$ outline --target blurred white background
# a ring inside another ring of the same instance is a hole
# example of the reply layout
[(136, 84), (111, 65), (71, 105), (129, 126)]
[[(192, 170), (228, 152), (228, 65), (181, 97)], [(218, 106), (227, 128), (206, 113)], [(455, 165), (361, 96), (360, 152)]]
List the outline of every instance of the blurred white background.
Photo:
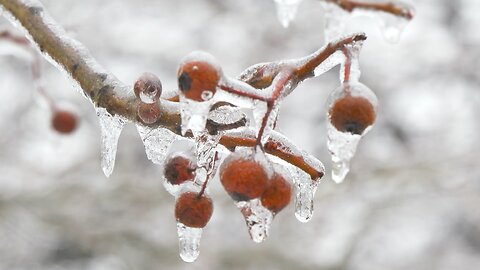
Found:
[[(112, 177), (105, 178), (100, 167), (100, 132), (94, 109), (49, 62), (43, 61), (45, 88), (55, 99), (76, 111), (81, 117), (80, 126), (72, 136), (57, 135), (50, 127), (50, 113), (44, 101), (35, 92), (30, 73), (28, 52), (0, 40), (0, 269), (330, 269), (380, 269), (480, 269), (480, 81), (480, 16), (480, 2), (476, 0), (424, 0), (410, 2), (416, 7), (416, 18), (407, 27), (399, 44), (392, 45), (384, 41), (376, 24), (371, 19), (359, 18), (350, 24), (350, 28), (364, 30), (369, 35), (361, 54), (362, 81), (376, 92), (381, 103), (377, 125), (361, 142), (351, 170), (344, 184), (334, 185), (328, 174), (320, 185), (316, 196), (314, 218), (306, 225), (296, 221), (291, 205), (275, 218), (269, 239), (259, 246), (250, 240), (242, 217), (218, 182), (211, 184), (215, 208), (213, 218), (204, 232), (200, 257), (193, 265), (182, 262), (179, 256), (172, 197), (164, 190), (160, 181), (160, 168), (147, 160), (139, 137), (133, 125), (126, 127), (120, 139), (116, 166)], [(43, 0), (46, 9), (74, 37), (83, 43), (101, 64), (129, 85), (144, 71), (153, 72), (161, 78), (165, 89), (174, 89), (177, 64), (183, 56), (194, 50), (206, 50), (217, 57), (227, 75), (234, 77), (247, 67), (256, 63), (304, 56), (323, 46), (323, 11), (318, 1), (306, 0), (299, 7), (297, 18), (287, 30), (276, 19), (274, 2), (270, 0), (176, 0), (103, 1), (99, 0)], [(330, 169), (325, 130), (325, 102), (329, 92), (338, 86), (338, 67), (322, 76), (303, 83), (282, 107), (279, 129), (298, 145), (321, 159)], [(0, 18), (0, 28), (16, 31), (5, 18)]]

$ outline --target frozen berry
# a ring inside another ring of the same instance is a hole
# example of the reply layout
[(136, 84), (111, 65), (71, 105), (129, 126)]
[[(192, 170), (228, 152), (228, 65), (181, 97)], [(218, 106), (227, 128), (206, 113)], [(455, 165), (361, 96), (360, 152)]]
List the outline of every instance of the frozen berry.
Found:
[(292, 192), (292, 188), (289, 182), (286, 181), (283, 176), (279, 174), (275, 174), (272, 180), (269, 181), (267, 187), (265, 191), (261, 197), (261, 202), (263, 206), (271, 211), (275, 214), (280, 211), (290, 203)]
[(164, 175), (166, 179), (170, 184), (177, 185), (184, 183), (186, 181), (192, 181), (195, 176), (196, 165), (192, 161), (190, 158), (180, 155), (173, 157), (167, 161), (164, 167)]
[(199, 196), (199, 194), (194, 192), (186, 192), (181, 194), (176, 201), (175, 210), (175, 216), (178, 222), (183, 224), (188, 227), (197, 228), (202, 228), (206, 226), (212, 215), (213, 211), (213, 204), (210, 198), (204, 195)]
[(58, 110), (54, 112), (54, 113), (51, 121), (53, 129), (60, 133), (67, 134), (72, 132), (76, 129), (77, 123), (77, 118), (73, 112), (62, 110)]
[(223, 162), (220, 171), (220, 180), (224, 188), (235, 201), (245, 201), (260, 197), (265, 190), (267, 185), (268, 177), (266, 172), (262, 165), (254, 159), (236, 154), (232, 154)]
[(194, 52), (184, 58), (177, 73), (178, 79), (178, 86), (180, 91), (186, 98), (197, 101), (203, 101), (208, 100), (215, 94), (217, 85), (221, 77), (221, 70), (213, 56), (204, 52)]
[(374, 107), (368, 99), (358, 96), (353, 96), (348, 94), (336, 100), (331, 108), (330, 107), (329, 114), (331, 123), (338, 131), (361, 135), (365, 129), (374, 123), (376, 116)]
[(137, 80), (134, 85), (134, 92), (136, 96), (142, 100), (142, 102), (150, 104), (156, 102), (159, 98), (161, 94), (162, 90), (162, 86), (161, 82), (157, 76), (148, 72), (141, 75)]
[(138, 107), (138, 109), (137, 113), (139, 118), (143, 123), (148, 124), (152, 124), (156, 122), (159, 118), (161, 113), (159, 106), (155, 103), (151, 104), (145, 103), (140, 103)]

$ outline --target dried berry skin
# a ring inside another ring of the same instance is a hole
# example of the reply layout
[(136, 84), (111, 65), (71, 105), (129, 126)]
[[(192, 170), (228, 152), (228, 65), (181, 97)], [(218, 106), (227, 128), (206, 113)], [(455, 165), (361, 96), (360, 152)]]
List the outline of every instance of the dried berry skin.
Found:
[(249, 159), (233, 155), (226, 159), (223, 163), (220, 169), (220, 180), (224, 188), (235, 201), (245, 201), (260, 197), (263, 193), (267, 185), (268, 177), (266, 172), (262, 165), (257, 162), (253, 159)]
[(182, 156), (175, 156), (166, 162), (164, 171), (164, 175), (166, 179), (170, 184), (177, 185), (184, 183), (186, 181), (192, 181), (195, 176), (195, 166), (189, 158)]
[[(197, 101), (204, 101), (204, 97), (213, 95), (216, 92), (216, 88), (221, 77), (221, 73), (219, 68), (214, 64), (207, 61), (197, 60), (191, 60), (182, 64), (178, 71), (178, 83), (179, 89), (183, 94), (187, 98)], [(210, 91), (212, 95), (206, 95), (202, 93), (206, 91)]]
[(72, 112), (61, 110), (59, 110), (54, 112), (54, 114), (52, 118), (52, 128), (58, 132), (63, 134), (67, 134), (72, 132), (76, 129), (77, 123), (77, 118)]
[(271, 211), (275, 214), (279, 212), (289, 204), (291, 200), (292, 192), (292, 188), (289, 182), (286, 181), (283, 176), (279, 174), (275, 174), (272, 180), (270, 180), (267, 187), (265, 191), (262, 195), (260, 200), (263, 206)]
[(162, 92), (162, 85), (160, 79), (155, 75), (151, 73), (146, 72), (140, 76), (137, 80), (134, 85), (134, 92), (137, 98), (141, 98), (142, 95), (146, 97), (151, 102), (146, 103), (153, 103), (158, 100)]
[(161, 113), (161, 111), (159, 107), (156, 103), (151, 104), (145, 103), (140, 103), (138, 107), (137, 113), (138, 117), (141, 121), (142, 122), (146, 124), (152, 124), (156, 122), (159, 118)]
[(346, 95), (335, 101), (329, 112), (331, 124), (338, 130), (342, 132), (347, 132), (354, 134), (361, 135), (365, 129), (374, 123), (376, 116), (374, 107), (369, 100), (363, 97), (357, 97), (350, 95)]
[(194, 228), (202, 228), (206, 226), (212, 215), (213, 211), (213, 205), (212, 200), (204, 195), (200, 196), (198, 193), (192, 192), (185, 192), (179, 196), (176, 202), (175, 209), (175, 216), (178, 222), (182, 223), (186, 226)]

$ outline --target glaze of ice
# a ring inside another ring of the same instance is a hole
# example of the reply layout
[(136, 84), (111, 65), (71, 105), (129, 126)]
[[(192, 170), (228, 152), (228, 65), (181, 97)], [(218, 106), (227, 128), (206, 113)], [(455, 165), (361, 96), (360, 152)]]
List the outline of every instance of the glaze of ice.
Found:
[[(191, 139), (187, 139), (183, 137), (176, 136), (175, 140), (173, 140), (169, 147), (165, 156), (165, 161), (172, 157), (180, 155), (186, 157), (196, 164), (195, 143)], [(185, 192), (186, 190), (198, 192), (202, 182), (198, 183), (195, 181), (187, 181), (179, 185), (173, 185), (166, 180), (163, 173), (162, 174), (163, 182), (165, 190), (174, 196), (178, 196), (181, 192)], [(196, 179), (201, 177), (201, 172), (195, 171)], [(164, 163), (161, 164), (164, 166)], [(162, 172), (164, 168), (163, 166)]]
[(244, 82), (240, 80), (225, 77), (218, 83), (224, 88), (229, 88), (234, 89), (246, 95), (239, 95), (235, 93), (231, 93), (221, 88), (216, 93), (214, 99), (217, 101), (225, 101), (237, 106), (245, 108), (253, 108), (255, 104), (255, 100), (247, 96), (258, 96), (264, 99), (268, 98), (271, 94), (270, 91), (265, 90), (261, 91)]
[(293, 21), (296, 15), (298, 8), (299, 4), (303, 1), (301, 0), (274, 0), (275, 2), (276, 7), (277, 11), (277, 16), (279, 20), (283, 27), (287, 28), (289, 25), (291, 21)]
[(186, 262), (194, 262), (199, 255), (200, 251), (200, 242), (202, 234), (202, 228), (194, 228), (188, 227), (181, 223), (177, 221), (177, 231), (179, 239), (179, 249), (180, 257)]
[[(393, 15), (393, 14), (382, 11), (377, 11), (359, 8), (354, 9), (352, 12), (348, 12), (341, 8), (337, 5), (332, 3), (321, 1), (321, 4), (325, 11), (325, 32), (326, 40), (329, 41), (338, 37), (344, 33), (346, 24), (348, 23), (351, 18), (359, 16), (366, 16), (376, 20), (379, 25), (385, 40), (391, 43), (398, 43), (399, 40), (404, 29), (410, 20), (402, 16)], [(404, 6), (404, 10), (412, 10), (411, 7)]]
[(209, 119), (216, 123), (226, 125), (238, 122), (239, 121), (246, 117), (245, 113), (241, 108), (229, 106), (230, 105), (224, 105), (226, 106), (221, 106), (209, 112), (208, 119)]
[(106, 109), (102, 108), (96, 108), (96, 112), (99, 120), (101, 131), (102, 138), (101, 151), (101, 166), (104, 173), (108, 178), (114, 170), (115, 160), (118, 142), (119, 137), (123, 128), (127, 121), (125, 118), (116, 115), (112, 116)]
[(350, 13), (341, 8), (337, 5), (329, 2), (321, 1), (320, 2), (324, 10), (325, 22), (324, 30), (326, 43), (327, 42), (334, 40), (341, 36), (342, 36), (344, 29), (350, 17)]
[(140, 124), (135, 125), (143, 143), (147, 157), (149, 160), (156, 164), (161, 165), (164, 163), (167, 152), (170, 146), (178, 137), (178, 136), (169, 130), (161, 128), (152, 128)]
[(348, 57), (350, 61), (350, 65), (349, 82), (351, 84), (357, 84), (361, 75), (361, 72), (359, 64), (359, 59), (360, 51), (363, 45), (363, 41), (357, 41), (345, 46), (347, 56), (343, 51), (344, 56), (344, 60), (341, 65), (340, 72), (340, 82), (345, 82), (345, 79), (346, 57)]
[(216, 148), (218, 144), (222, 134), (215, 135), (211, 135), (207, 132), (202, 132), (195, 136), (195, 141), (197, 160), (197, 166), (205, 168), (208, 174), (212, 173), (214, 168), (216, 152)]
[(273, 217), (273, 213), (269, 210), (261, 205), (260, 199), (252, 199), (254, 200), (236, 202), (236, 205), (240, 210), (245, 219), (248, 231), (251, 238), (254, 242), (259, 243), (263, 242), (268, 236), (269, 231)]
[(181, 119), (181, 131), (184, 136), (188, 130), (191, 130), (194, 135), (201, 132), (205, 130), (207, 120), (212, 103), (213, 99), (209, 101), (205, 101), (199, 102), (186, 98), (182, 95), (180, 95)]
[[(111, 85), (116, 88), (121, 88), (125, 90), (123, 86), (117, 85), (118, 79), (108, 72), (93, 58), (88, 50), (79, 42), (68, 36), (66, 31), (45, 11), (43, 6), (38, 0), (24, 0), (19, 2), (21, 2), (35, 10), (39, 12), (35, 15), (41, 17), (50, 31), (55, 34), (55, 36), (59, 38), (62, 44), (79, 56), (79, 60), (88, 66), (90, 73), (95, 74), (97, 79), (98, 80), (102, 80), (103, 84)], [(79, 82), (75, 80), (66, 68), (51, 57), (48, 53), (41, 50), (30, 34), (16, 18), (8, 11), (4, 10), (3, 6), (0, 6), (0, 13), (6, 17), (15, 27), (23, 31), (24, 35), (37, 50), (40, 53), (53, 65), (66, 75), (66, 77), (70, 79), (74, 88), (84, 96), (87, 100), (92, 101), (90, 96), (81, 88)]]

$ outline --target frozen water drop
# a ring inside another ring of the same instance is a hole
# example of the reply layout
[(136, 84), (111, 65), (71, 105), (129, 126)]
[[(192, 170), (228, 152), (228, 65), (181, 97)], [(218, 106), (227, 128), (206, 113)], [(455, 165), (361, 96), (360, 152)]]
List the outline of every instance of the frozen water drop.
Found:
[(115, 160), (118, 142), (119, 137), (123, 128), (127, 121), (125, 118), (115, 115), (111, 115), (106, 109), (102, 108), (96, 108), (96, 112), (99, 119), (102, 137), (101, 154), (101, 166), (104, 173), (108, 178), (113, 171)]
[(298, 8), (299, 5), (302, 0), (274, 0), (276, 5), (277, 12), (277, 16), (283, 27), (287, 28), (289, 25), (291, 21), (293, 21), (296, 15)]
[(301, 170), (295, 168), (296, 172), (296, 177), (294, 177), (295, 197), (295, 215), (298, 220), (302, 222), (308, 222), (312, 218), (314, 209), (314, 196), (316, 192), (318, 185), (319, 180), (314, 180), (307, 174)]
[(180, 257), (186, 262), (194, 262), (199, 255), (200, 251), (200, 242), (202, 234), (202, 228), (194, 228), (188, 227), (181, 223), (177, 221), (177, 231), (179, 239), (179, 247)]
[(170, 146), (178, 137), (178, 136), (169, 130), (161, 128), (151, 128), (137, 123), (137, 130), (141, 138), (144, 145), (147, 158), (156, 164), (162, 165), (164, 163), (167, 152)]
[(241, 210), (241, 212), (245, 219), (249, 234), (251, 238), (254, 242), (259, 243), (263, 242), (268, 237), (269, 231), (273, 217), (273, 213), (266, 208), (262, 206), (259, 199), (252, 199), (254, 200), (236, 202), (237, 207)]

